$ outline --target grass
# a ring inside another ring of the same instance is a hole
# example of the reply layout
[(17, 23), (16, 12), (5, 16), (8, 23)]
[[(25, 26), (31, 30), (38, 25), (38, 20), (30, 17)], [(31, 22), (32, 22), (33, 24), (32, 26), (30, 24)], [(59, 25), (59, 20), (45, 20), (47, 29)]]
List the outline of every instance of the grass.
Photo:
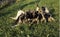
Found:
[[(0, 9), (0, 37), (29, 37), (27, 36), (34, 37), (59, 37), (59, 0), (36, 0), (38, 1), (34, 0), (23, 0), (17, 3), (15, 3), (12, 5), (2, 9), (1, 11)], [(35, 3), (36, 1), (38, 3), (40, 7), (45, 6), (46, 6), (50, 9), (48, 10), (52, 10), (51, 11), (52, 16), (56, 19), (56, 22), (40, 23), (37, 25), (36, 24), (29, 26), (29, 24), (21, 24), (17, 27), (13, 28), (10, 27), (14, 24), (11, 23), (14, 23), (14, 20), (13, 20), (8, 17), (12, 17), (16, 16), (17, 11), (21, 9), (23, 10), (34, 9), (36, 8)]]

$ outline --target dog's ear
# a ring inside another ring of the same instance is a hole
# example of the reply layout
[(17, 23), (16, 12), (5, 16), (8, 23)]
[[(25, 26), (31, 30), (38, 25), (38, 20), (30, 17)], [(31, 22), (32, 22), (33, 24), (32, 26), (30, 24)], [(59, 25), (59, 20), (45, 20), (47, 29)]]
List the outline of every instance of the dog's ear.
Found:
[(45, 11), (45, 7), (43, 6), (41, 7), (43, 11)]
[(37, 2), (36, 4), (35, 2), (35, 6), (38, 7), (39, 7)]
[(39, 7), (37, 3), (36, 5), (38, 7)]

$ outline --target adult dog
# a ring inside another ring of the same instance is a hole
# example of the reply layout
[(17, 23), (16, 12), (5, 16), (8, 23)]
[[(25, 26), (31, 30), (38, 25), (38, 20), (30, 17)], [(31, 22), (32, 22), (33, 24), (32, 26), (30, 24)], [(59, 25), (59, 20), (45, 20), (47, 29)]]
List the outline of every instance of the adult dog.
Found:
[(55, 21), (55, 20), (49, 12), (48, 8), (46, 7), (42, 7), (43, 12), (44, 16), (45, 17), (47, 22), (50, 22)]

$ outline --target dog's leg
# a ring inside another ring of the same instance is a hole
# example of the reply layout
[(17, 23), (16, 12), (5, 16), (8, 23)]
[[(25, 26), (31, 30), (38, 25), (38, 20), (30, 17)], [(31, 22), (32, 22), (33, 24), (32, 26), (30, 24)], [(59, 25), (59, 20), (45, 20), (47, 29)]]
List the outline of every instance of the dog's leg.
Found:
[(37, 20), (37, 24), (39, 24), (39, 20)]
[(52, 17), (50, 17), (52, 21), (54, 21), (56, 20)]
[(56, 20), (52, 17), (49, 17), (48, 20), (50, 22), (54, 21)]
[(19, 17), (18, 18), (16, 21), (15, 19), (14, 26), (11, 27), (14, 27), (19, 26), (19, 23), (21, 23), (21, 21)]
[(22, 22), (20, 19), (16, 25), (14, 25), (14, 27), (19, 26)]
[(51, 22), (52, 21), (50, 17), (48, 18), (48, 22)]
[(46, 22), (46, 19), (43, 17), (41, 20), (41, 22)]
[(32, 24), (38, 23), (37, 22), (37, 18), (36, 18), (32, 19), (31, 25)]
[(38, 25), (40, 21), (37, 16), (37, 23)]
[(35, 18), (34, 23), (36, 21), (37, 24), (39, 24), (39, 22), (38, 18)]

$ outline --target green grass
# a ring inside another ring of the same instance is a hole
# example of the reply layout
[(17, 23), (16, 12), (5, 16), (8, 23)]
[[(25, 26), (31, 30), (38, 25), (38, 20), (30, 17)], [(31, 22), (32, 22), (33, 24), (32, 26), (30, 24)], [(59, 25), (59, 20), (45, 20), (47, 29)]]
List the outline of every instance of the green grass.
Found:
[[(49, 34), (49, 37), (59, 37), (59, 0), (36, 0), (38, 1), (34, 0), (23, 0), (19, 1), (21, 2), (15, 3), (12, 5), (2, 9), (1, 11), (0, 9), (0, 37), (27, 37), (28, 34), (30, 37), (47, 37)], [(51, 22), (47, 23), (40, 23), (37, 25), (35, 24), (30, 26), (27, 24), (20, 24), (20, 26), (13, 28), (10, 27), (14, 24), (11, 23), (14, 23), (14, 20), (13, 20), (8, 17), (12, 17), (16, 16), (17, 11), (21, 9), (23, 10), (34, 9), (36, 8), (35, 3), (36, 1), (38, 3), (40, 7), (45, 6), (47, 6), (49, 10), (51, 10), (52, 17), (53, 16), (56, 20), (56, 22), (53, 22), (49, 23)], [(21, 31), (22, 31), (22, 32), (21, 33)]]

